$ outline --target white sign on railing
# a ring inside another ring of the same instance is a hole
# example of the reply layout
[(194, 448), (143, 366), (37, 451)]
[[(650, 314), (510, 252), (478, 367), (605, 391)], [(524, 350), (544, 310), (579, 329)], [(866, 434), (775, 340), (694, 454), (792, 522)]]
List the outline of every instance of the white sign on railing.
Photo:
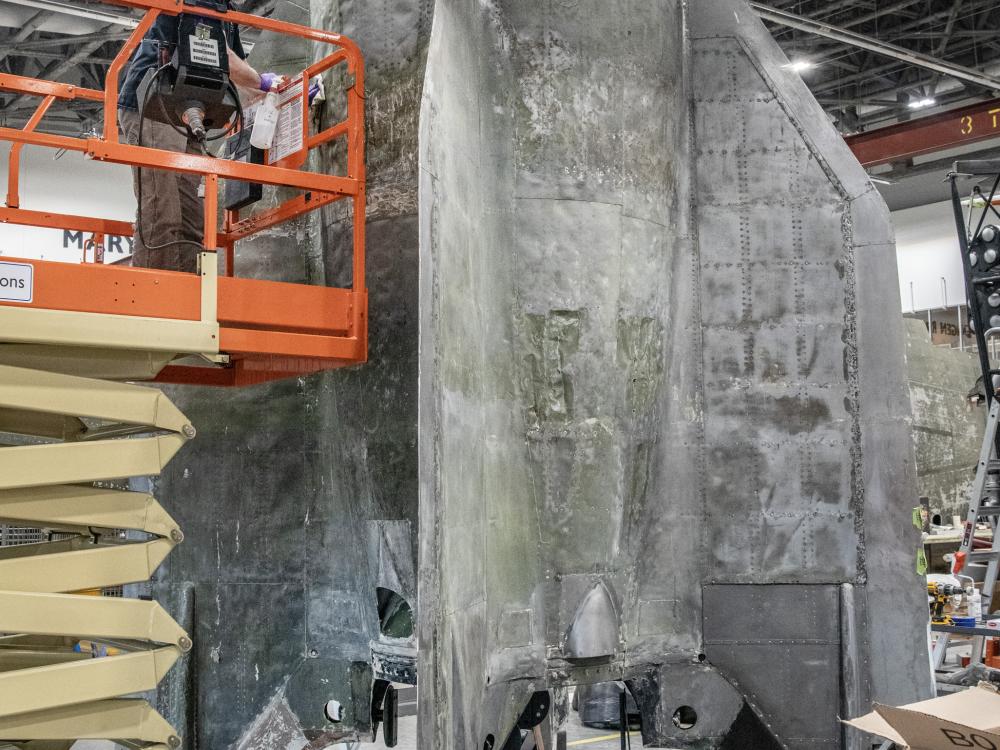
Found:
[(29, 303), (33, 302), (33, 273), (34, 267), (30, 264), (24, 263), (0, 262), (0, 301), (12, 302)]

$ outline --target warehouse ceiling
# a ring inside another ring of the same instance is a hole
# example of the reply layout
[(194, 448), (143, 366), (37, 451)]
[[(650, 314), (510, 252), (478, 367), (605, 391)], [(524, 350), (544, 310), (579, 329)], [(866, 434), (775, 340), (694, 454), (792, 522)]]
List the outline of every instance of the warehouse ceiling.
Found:
[[(979, 102), (1000, 98), (1000, 83), (993, 87), (980, 79), (1000, 79), (1000, 0), (768, 0), (754, 3), (791, 62), (844, 136), (928, 116)], [(995, 158), (1000, 156), (1000, 139), (876, 168), (879, 189), (894, 210), (948, 199), (948, 187), (942, 180), (955, 158)], [(918, 60), (903, 60), (915, 53)]]
[[(81, 85), (90, 88), (103, 88), (106, 72), (117, 51), (130, 33), (140, 15), (124, 7), (90, 0), (0, 0), (0, 73), (11, 73)], [(100, 115), (100, 103), (78, 101), (56, 103), (38, 130), (54, 133), (77, 136), (93, 130)], [(38, 99), (0, 94), (0, 126), (22, 128), (37, 105)], [(247, 12), (269, 16), (276, 4), (290, 0), (237, 0), (232, 7)], [(255, 40), (257, 32), (247, 29), (243, 39), (250, 45)]]
[[(1000, 91), (879, 52), (768, 20), (768, 27), (825, 109), (844, 134), (863, 131), (968, 103), (1000, 96)], [(856, 34), (946, 63), (945, 67), (965, 68), (1000, 80), (1000, 2), (994, 0), (773, 0), (759, 4), (821, 23), (829, 29), (831, 35)]]
[[(753, 3), (803, 79), (844, 135), (861, 132), (982, 100), (1000, 97), (1000, 90), (993, 90), (981, 80), (1000, 76), (1000, 0), (769, 0)], [(89, 0), (0, 0), (0, 72), (24, 74), (100, 88), (114, 54), (130, 31), (137, 14), (125, 8)], [(55, 106), (40, 129), (69, 136), (91, 132), (100, 113), (97, 103), (71, 102)], [(23, 127), (38, 100), (0, 94), (0, 125)], [(244, 11), (269, 15), (280, 4), (293, 0), (239, 0), (233, 4)], [(921, 166), (909, 163), (893, 166), (892, 183), (906, 177)], [(901, 51), (864, 49), (874, 45), (896, 45)], [(901, 53), (919, 53), (921, 61), (898, 59)], [(990, 144), (976, 147), (983, 154)], [(857, 35), (847, 42), (843, 35)], [(922, 173), (931, 172), (925, 162)]]

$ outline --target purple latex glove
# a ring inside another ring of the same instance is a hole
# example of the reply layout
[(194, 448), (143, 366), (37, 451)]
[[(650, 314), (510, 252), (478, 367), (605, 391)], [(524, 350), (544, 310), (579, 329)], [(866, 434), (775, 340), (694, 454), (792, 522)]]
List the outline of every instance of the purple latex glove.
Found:
[(322, 85), (319, 78), (313, 80), (310, 86), (308, 96), (309, 104), (311, 105), (316, 97), (322, 90)]
[(283, 75), (271, 72), (266, 72), (261, 74), (260, 89), (265, 92), (269, 92), (274, 88), (279, 87), (283, 83), (285, 78)]

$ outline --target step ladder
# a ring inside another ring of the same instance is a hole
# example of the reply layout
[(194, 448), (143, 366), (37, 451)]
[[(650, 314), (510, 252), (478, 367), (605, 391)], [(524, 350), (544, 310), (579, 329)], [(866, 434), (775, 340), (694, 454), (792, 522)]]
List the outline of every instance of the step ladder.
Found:
[[(960, 574), (969, 564), (986, 562), (987, 566), (982, 593), (982, 611), (988, 614), (991, 610), (991, 598), (1000, 568), (1000, 534), (997, 529), (1000, 518), (1000, 458), (997, 451), (998, 428), (1000, 424), (1000, 400), (993, 398), (970, 498), (969, 510), (965, 521), (963, 536), (953, 567), (953, 573)], [(950, 633), (939, 633), (932, 652), (934, 669), (940, 669), (943, 664), (950, 639)], [(985, 550), (975, 548), (977, 524), (987, 522), (994, 533), (990, 548)], [(972, 664), (981, 663), (984, 637), (976, 636), (973, 642)]]
[[(989, 414), (969, 501), (969, 509), (964, 525), (963, 537), (952, 568), (953, 574), (961, 574), (970, 564), (987, 563), (982, 590), (982, 613), (991, 613), (991, 599), (1000, 569), (1000, 481), (1000, 401), (997, 397), (997, 385), (1000, 380), (1000, 370), (991, 367), (989, 351), (990, 342), (1000, 337), (1000, 214), (994, 205), (1000, 186), (1000, 161), (996, 160), (958, 161), (949, 176), (954, 214), (957, 228), (969, 310), (969, 318), (976, 337), (979, 361)], [(966, 178), (993, 181), (988, 197), (976, 183), (973, 187), (968, 216), (964, 212), (957, 180)], [(932, 652), (934, 670), (941, 669), (951, 637), (949, 633), (939, 633)], [(976, 528), (982, 522), (993, 531), (989, 549), (976, 549)], [(984, 636), (974, 636), (971, 665), (982, 663)], [(982, 209), (974, 223), (973, 218), (978, 207)]]

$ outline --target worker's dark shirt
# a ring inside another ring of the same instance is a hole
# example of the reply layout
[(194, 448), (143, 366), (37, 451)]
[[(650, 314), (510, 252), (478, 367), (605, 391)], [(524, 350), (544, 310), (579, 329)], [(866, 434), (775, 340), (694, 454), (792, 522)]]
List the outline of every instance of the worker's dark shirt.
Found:
[[(160, 49), (166, 47), (173, 48), (176, 44), (178, 32), (178, 16), (161, 15), (151, 28), (131, 58), (125, 72), (120, 91), (118, 105), (120, 109), (138, 110), (138, 89), (147, 72), (160, 65)], [(238, 24), (226, 23), (224, 27), (229, 47), (242, 59), (247, 59), (241, 43)]]

